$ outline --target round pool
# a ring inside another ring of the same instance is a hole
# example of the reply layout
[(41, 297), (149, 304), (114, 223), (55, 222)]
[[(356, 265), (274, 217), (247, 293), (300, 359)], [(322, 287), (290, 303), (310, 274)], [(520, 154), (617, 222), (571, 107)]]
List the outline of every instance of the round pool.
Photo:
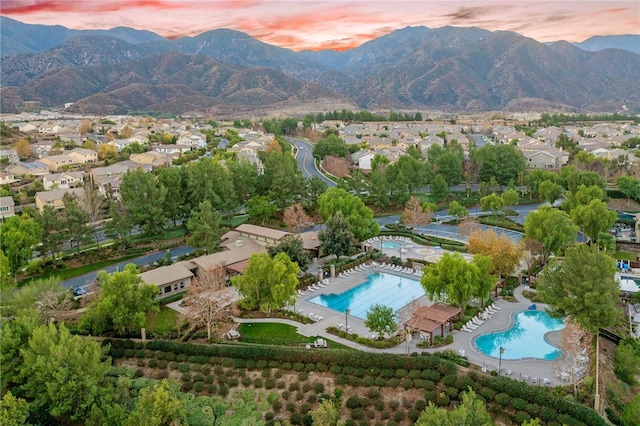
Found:
[(564, 321), (552, 318), (544, 311), (529, 310), (520, 312), (515, 315), (514, 324), (508, 330), (480, 335), (475, 339), (474, 344), (480, 352), (496, 358), (500, 357), (500, 348), (503, 348), (502, 359), (511, 360), (526, 358), (536, 358), (546, 360), (557, 360), (562, 354), (561, 350), (549, 343), (544, 337), (547, 333), (565, 328)]
[(383, 247), (381, 248), (392, 249), (397, 249), (401, 247), (402, 246), (401, 243), (395, 242), (382, 242), (381, 246)]

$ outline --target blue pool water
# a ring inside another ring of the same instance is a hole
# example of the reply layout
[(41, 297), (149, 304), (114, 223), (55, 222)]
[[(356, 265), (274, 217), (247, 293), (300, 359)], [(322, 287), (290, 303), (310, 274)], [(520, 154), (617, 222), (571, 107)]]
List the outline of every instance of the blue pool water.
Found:
[(366, 320), (366, 314), (371, 305), (380, 304), (390, 307), (395, 311), (420, 297), (425, 295), (424, 289), (420, 285), (419, 281), (391, 274), (377, 272), (369, 275), (364, 283), (340, 294), (319, 295), (308, 301), (337, 311), (344, 312), (349, 309), (351, 315)]
[(502, 359), (536, 358), (547, 360), (555, 360), (561, 356), (561, 351), (547, 342), (543, 336), (548, 332), (564, 329), (564, 322), (550, 317), (546, 312), (530, 310), (517, 313), (515, 317), (515, 322), (511, 328), (505, 331), (480, 335), (475, 339), (475, 346), (483, 353), (498, 358), (500, 346), (504, 348)]
[(401, 244), (396, 242), (382, 242), (382, 248), (391, 249), (396, 249), (401, 247)]

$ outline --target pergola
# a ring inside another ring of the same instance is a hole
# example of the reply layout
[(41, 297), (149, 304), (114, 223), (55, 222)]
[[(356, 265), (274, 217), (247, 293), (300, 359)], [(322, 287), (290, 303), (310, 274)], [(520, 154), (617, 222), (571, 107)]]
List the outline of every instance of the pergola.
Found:
[(428, 307), (424, 306), (417, 309), (412, 315), (404, 324), (405, 330), (414, 330), (426, 333), (430, 335), (430, 341), (433, 341), (433, 333), (439, 326), (441, 331), (441, 337), (444, 337), (444, 328), (445, 324), (449, 323), (449, 331), (453, 330), (453, 319), (458, 316), (462, 316), (462, 309), (445, 305), (440, 303), (437, 303)]

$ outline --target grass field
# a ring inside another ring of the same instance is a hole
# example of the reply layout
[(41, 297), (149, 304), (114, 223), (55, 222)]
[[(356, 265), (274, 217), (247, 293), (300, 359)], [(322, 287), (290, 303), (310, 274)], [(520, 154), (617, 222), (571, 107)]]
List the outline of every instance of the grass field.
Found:
[[(243, 341), (249, 343), (269, 344), (293, 346), (300, 346), (314, 342), (316, 338), (299, 335), (296, 331), (295, 327), (286, 324), (270, 323), (244, 323), (239, 326), (238, 330), (242, 336)], [(348, 347), (327, 339), (329, 343), (329, 348), (336, 349), (350, 349)]]
[(177, 313), (176, 311), (165, 306), (160, 306), (159, 312), (154, 312), (147, 315), (145, 326), (147, 330), (158, 335), (165, 335), (176, 328), (177, 317)]
[(628, 252), (618, 251), (614, 253), (613, 257), (617, 260), (631, 260), (635, 261), (637, 256), (637, 254), (632, 252)]

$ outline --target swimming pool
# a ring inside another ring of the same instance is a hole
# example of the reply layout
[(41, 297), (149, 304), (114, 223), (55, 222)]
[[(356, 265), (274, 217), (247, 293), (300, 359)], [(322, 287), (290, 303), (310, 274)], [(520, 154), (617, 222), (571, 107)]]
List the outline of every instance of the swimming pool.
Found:
[(351, 315), (366, 320), (366, 314), (371, 305), (380, 304), (390, 307), (395, 311), (416, 299), (426, 295), (419, 281), (408, 278), (382, 272), (376, 272), (368, 275), (365, 282), (341, 294), (329, 294), (317, 296), (307, 301), (344, 313), (348, 308)]
[(505, 331), (480, 335), (476, 338), (474, 343), (480, 352), (493, 357), (499, 358), (500, 347), (504, 348), (502, 359), (511, 360), (525, 358), (535, 358), (547, 360), (554, 360), (559, 358), (562, 354), (561, 350), (547, 342), (544, 337), (547, 332), (564, 329), (564, 322), (550, 317), (545, 311), (530, 310), (517, 313), (512, 327)]
[(382, 242), (381, 244), (382, 248), (391, 249), (396, 249), (401, 247), (401, 244), (396, 242)]

